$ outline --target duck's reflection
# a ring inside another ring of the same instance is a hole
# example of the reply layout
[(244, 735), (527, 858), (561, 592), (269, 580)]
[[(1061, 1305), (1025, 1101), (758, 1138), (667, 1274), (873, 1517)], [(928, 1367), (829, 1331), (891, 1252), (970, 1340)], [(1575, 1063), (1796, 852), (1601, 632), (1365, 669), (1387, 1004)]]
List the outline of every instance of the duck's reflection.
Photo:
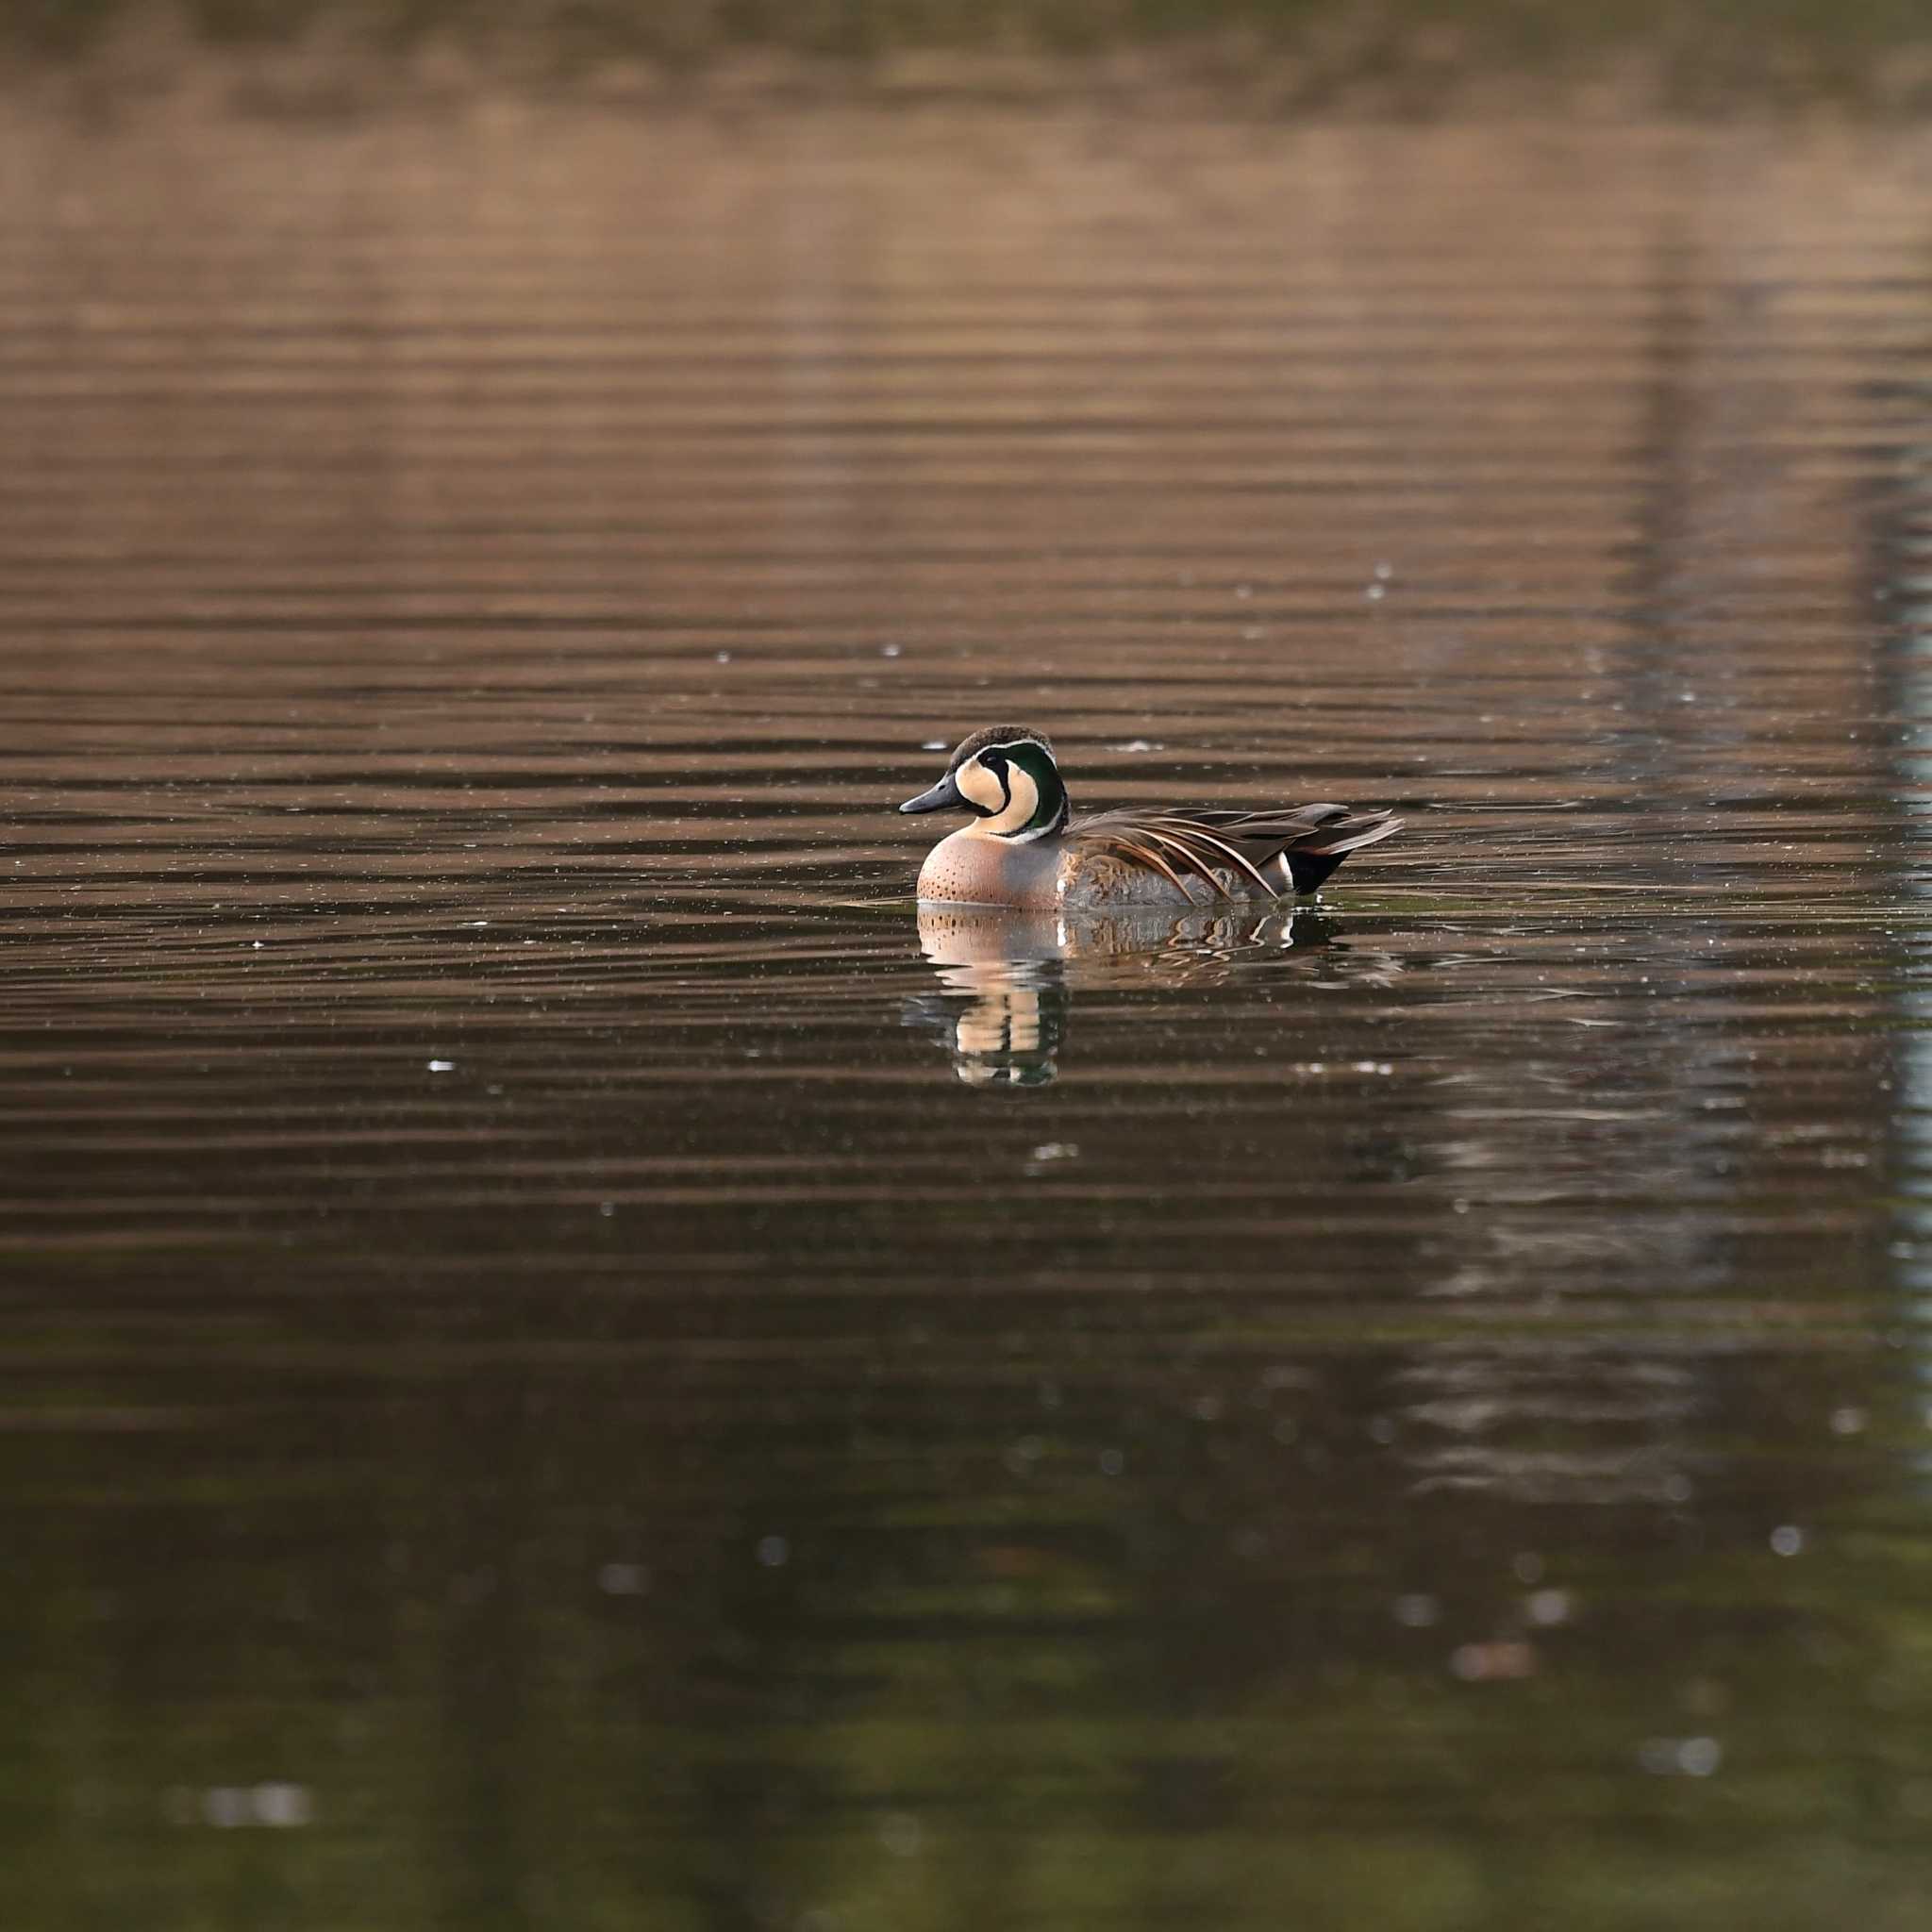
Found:
[(1240, 956), (1260, 950), (1330, 946), (1335, 926), (1308, 908), (1228, 909), (1178, 916), (1165, 912), (1101, 916), (926, 906), (917, 913), (920, 945), (945, 991), (908, 1001), (904, 1024), (934, 1032), (946, 1041), (958, 1077), (973, 1086), (1035, 1088), (1053, 1082), (1074, 993), (1080, 987), (1208, 984), (1226, 977)]

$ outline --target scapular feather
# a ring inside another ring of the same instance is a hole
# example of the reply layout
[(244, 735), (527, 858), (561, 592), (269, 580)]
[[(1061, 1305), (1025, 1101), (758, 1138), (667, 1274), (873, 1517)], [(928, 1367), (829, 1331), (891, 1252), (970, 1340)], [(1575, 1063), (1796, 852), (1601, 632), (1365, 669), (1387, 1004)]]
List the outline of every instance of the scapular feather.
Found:
[(1324, 804), (1284, 810), (1245, 811), (1216, 807), (1173, 811), (1127, 808), (1074, 821), (1067, 837), (1134, 862), (1151, 866), (1185, 892), (1189, 891), (1183, 873), (1200, 877), (1213, 891), (1225, 891), (1228, 873), (1269, 895), (1281, 889), (1260, 868), (1278, 861), (1292, 868), (1292, 859), (1337, 858), (1358, 845), (1385, 837), (1396, 827), (1389, 812), (1353, 813), (1343, 807)]

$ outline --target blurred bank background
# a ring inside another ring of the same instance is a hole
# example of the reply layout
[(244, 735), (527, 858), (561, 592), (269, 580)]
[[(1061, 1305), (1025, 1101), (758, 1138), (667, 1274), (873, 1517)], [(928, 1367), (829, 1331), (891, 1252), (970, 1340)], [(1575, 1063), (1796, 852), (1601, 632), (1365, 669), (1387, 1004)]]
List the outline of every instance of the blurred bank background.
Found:
[(14, 0), (0, 27), (16, 58), (91, 61), (100, 77), (147, 83), (217, 51), (281, 86), (341, 97), (400, 88), (442, 91), (481, 78), (621, 92), (708, 82), (751, 92), (1020, 94), (1135, 91), (1172, 95), (1208, 87), (1225, 106), (1441, 113), (1460, 104), (1530, 106), (1559, 90), (1603, 109), (1663, 108), (1723, 112), (1811, 101), (1922, 108), (1932, 92), (1932, 22), (1918, 0), (1610, 0), (1591, 8), (1567, 0)]

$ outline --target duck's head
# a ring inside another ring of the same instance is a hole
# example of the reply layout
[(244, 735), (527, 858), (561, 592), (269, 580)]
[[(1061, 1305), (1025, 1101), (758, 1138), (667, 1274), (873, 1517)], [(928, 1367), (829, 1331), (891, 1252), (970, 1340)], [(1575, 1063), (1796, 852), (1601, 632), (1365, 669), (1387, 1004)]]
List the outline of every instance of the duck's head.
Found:
[(974, 817), (974, 832), (1019, 842), (1055, 834), (1066, 827), (1069, 811), (1068, 798), (1050, 742), (1043, 733), (1023, 726), (1000, 725), (973, 733), (956, 748), (941, 781), (898, 808), (902, 813), (921, 813), (944, 809), (961, 810)]

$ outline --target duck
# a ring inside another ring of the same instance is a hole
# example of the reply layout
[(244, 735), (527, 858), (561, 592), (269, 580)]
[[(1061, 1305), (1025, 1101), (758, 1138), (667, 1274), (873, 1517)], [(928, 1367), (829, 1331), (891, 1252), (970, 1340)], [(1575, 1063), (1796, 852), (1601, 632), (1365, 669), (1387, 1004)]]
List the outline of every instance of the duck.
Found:
[(904, 814), (963, 810), (970, 822), (934, 845), (919, 872), (917, 895), (922, 904), (991, 906), (1037, 912), (1200, 907), (1220, 900), (1271, 900), (1313, 894), (1351, 853), (1392, 836), (1403, 823), (1391, 813), (1324, 802), (1253, 811), (1210, 807), (1164, 809), (1132, 807), (1074, 818), (1050, 739), (1031, 726), (995, 725), (974, 732), (957, 746), (940, 781), (897, 808)]

